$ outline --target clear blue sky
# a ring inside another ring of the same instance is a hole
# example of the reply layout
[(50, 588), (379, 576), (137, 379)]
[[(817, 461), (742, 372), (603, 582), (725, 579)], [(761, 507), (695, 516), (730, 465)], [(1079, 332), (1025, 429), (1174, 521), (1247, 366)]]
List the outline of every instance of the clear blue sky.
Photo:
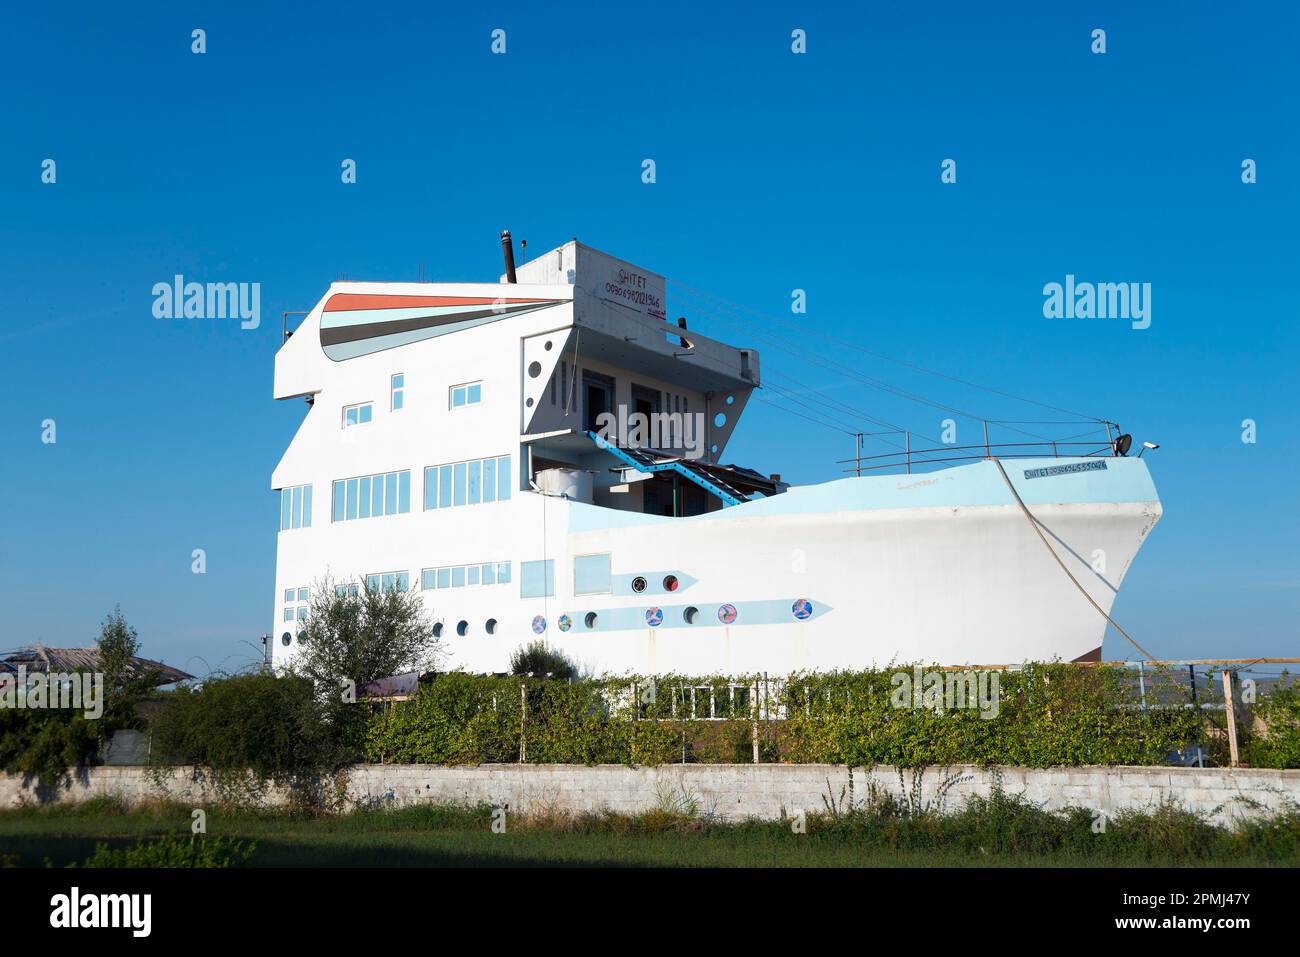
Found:
[[(1297, 105), (1296, 5), (1184, 3), (871, 4), (524, 4), (313, 7), (272, 4), (25, 4), (8, 12), (0, 46), (3, 135), (0, 153), (0, 371), (4, 384), (0, 532), (1, 647), (87, 644), (115, 602), (139, 629), (147, 653), (198, 673), (247, 660), (272, 614), (277, 506), (269, 475), (305, 411), (301, 402), (274, 403), (270, 392), (281, 310), (310, 308), (335, 277), (381, 280), (496, 278), (503, 226), (539, 253), (572, 237), (790, 323), (791, 289), (808, 290), (807, 325), (880, 352), (1119, 423), (1163, 448), (1148, 457), (1166, 512), (1127, 580), (1113, 613), (1145, 646), (1164, 656), (1296, 655), (1300, 576), (1297, 554)], [(834, 478), (849, 437), (753, 402), (727, 458), (804, 483)], [(702, 330), (761, 349), (765, 371), (801, 380), (864, 412), (934, 436), (944, 414), (811, 366), (802, 355), (697, 319)], [(261, 282), (263, 324), (252, 332), (229, 320), (156, 321), (150, 287), (178, 272), (195, 281)], [(1042, 287), (1070, 272), (1082, 279), (1152, 283), (1152, 325), (1043, 318)], [(865, 374), (993, 419), (1042, 419), (1040, 410), (835, 349)], [(507, 30), (507, 55), (490, 54), (490, 31)], [(808, 53), (791, 54), (790, 31), (807, 29)], [(207, 574), (191, 575), (191, 549), (207, 550)], [(1242, 159), (1258, 161), (1258, 184), (1241, 184)], [(944, 158), (957, 160), (957, 185), (939, 183)], [(358, 183), (340, 183), (342, 159), (358, 161)], [(190, 53), (193, 28), (207, 29), (207, 54)], [(1107, 30), (1107, 54), (1090, 53), (1092, 29)], [(57, 420), (57, 444), (41, 444), (42, 420)], [(57, 160), (57, 184), (41, 184), (43, 159)], [(1258, 443), (1240, 441), (1244, 418), (1258, 421)], [(656, 160), (658, 183), (641, 183), (642, 159)]]

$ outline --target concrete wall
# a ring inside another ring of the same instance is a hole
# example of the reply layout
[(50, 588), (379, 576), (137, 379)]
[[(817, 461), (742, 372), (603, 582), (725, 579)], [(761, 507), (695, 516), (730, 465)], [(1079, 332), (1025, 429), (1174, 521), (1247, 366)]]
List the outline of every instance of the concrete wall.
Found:
[[(544, 807), (639, 812), (664, 804), (694, 803), (700, 812), (731, 819), (751, 817), (773, 819), (799, 811), (822, 811), (829, 794), (839, 803), (848, 797), (849, 771), (840, 765), (674, 765), (655, 767), (540, 765), (492, 765), (448, 768), (422, 765), (361, 765), (352, 769), (347, 786), (347, 798), (355, 804), (400, 806), (433, 802), (505, 804), (515, 811)], [(957, 808), (968, 796), (989, 794), (1000, 774), (1003, 789), (1053, 810), (1075, 804), (1111, 814), (1121, 809), (1148, 807), (1171, 798), (1187, 809), (1204, 812), (1220, 823), (1300, 802), (1300, 771), (1124, 767), (1049, 769), (929, 768), (920, 781), (921, 800), (932, 801), (941, 783), (954, 775), (959, 780), (947, 790), (945, 808)], [(200, 805), (218, 800), (211, 786), (189, 768), (175, 768), (161, 789), (142, 767), (98, 767), (83, 771), (55, 794), (38, 794), (15, 775), (0, 775), (0, 808), (46, 801), (76, 801), (95, 796), (118, 796), (130, 803), (163, 798)], [(853, 772), (853, 796), (862, 800), (872, 784), (898, 797), (913, 792), (912, 773), (881, 767)], [(272, 792), (266, 802), (279, 803), (285, 795)]]

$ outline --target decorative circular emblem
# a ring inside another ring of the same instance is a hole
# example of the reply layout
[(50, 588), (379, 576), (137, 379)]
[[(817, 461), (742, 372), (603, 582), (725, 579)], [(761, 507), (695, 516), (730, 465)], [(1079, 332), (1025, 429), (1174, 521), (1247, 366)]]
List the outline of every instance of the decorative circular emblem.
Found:
[(667, 575), (663, 580), (663, 586), (666, 591), (671, 592), (676, 591), (679, 585), (679, 581), (677, 577), (673, 575)]
[(572, 618), (567, 614), (563, 614), (558, 618), (557, 622), (559, 629), (563, 632), (568, 632), (572, 626)]
[(732, 624), (737, 620), (738, 614), (736, 607), (731, 604), (724, 604), (719, 607), (717, 614), (719, 621), (724, 624)]
[(799, 620), (805, 620), (811, 617), (813, 613), (812, 603), (809, 599), (801, 598), (794, 601), (792, 605), (792, 612), (795, 618)]
[(644, 592), (648, 585), (647, 580), (641, 576), (637, 576), (632, 580), (631, 585), (632, 590), (636, 593)]
[(664, 615), (662, 609), (658, 607), (653, 607), (646, 610), (645, 615), (645, 620), (650, 627), (657, 627), (662, 624)]
[(546, 620), (543, 616), (539, 615), (533, 618), (531, 627), (535, 634), (541, 634), (545, 632), (547, 625)]

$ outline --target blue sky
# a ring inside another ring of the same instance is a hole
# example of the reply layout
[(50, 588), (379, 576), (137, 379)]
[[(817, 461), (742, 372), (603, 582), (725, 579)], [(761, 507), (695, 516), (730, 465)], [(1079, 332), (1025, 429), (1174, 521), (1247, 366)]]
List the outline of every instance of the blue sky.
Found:
[[(1300, 461), (1296, 408), (1297, 12), (1291, 3), (937, 4), (639, 4), (619, 11), (601, 3), (343, 7), (178, 3), (25, 7), (8, 13), (0, 49), (4, 134), (0, 158), (0, 373), (3, 377), (0, 564), (5, 646), (87, 644), (115, 602), (139, 629), (147, 653), (198, 673), (247, 662), (271, 619), (277, 506), (268, 478), (305, 409), (270, 398), (280, 311), (310, 309), (332, 279), (495, 279), (504, 226), (539, 253), (572, 237), (764, 314), (751, 338), (670, 301), (705, 333), (761, 348), (765, 373), (803, 382), (868, 415), (937, 436), (944, 413), (829, 372), (808, 358), (821, 351), (872, 377), (986, 418), (1041, 419), (1049, 412), (827, 345), (800, 326), (1001, 390), (1107, 419), (1163, 447), (1148, 457), (1166, 512), (1128, 577), (1113, 615), (1159, 656), (1295, 655), (1300, 589), (1294, 480)], [(852, 440), (766, 403), (751, 403), (727, 458), (804, 483), (834, 478)], [(150, 289), (178, 272), (195, 281), (260, 282), (263, 323), (249, 332), (231, 320), (156, 321)], [(1153, 323), (1044, 319), (1042, 287), (1070, 273), (1083, 280), (1151, 282)], [(207, 550), (207, 574), (191, 575), (191, 549)], [(790, 315), (794, 288), (807, 290), (808, 314)], [(507, 55), (490, 54), (492, 29), (506, 29)], [(791, 54), (790, 31), (807, 30), (807, 54)], [(194, 27), (207, 30), (207, 54), (189, 52)], [(357, 184), (340, 183), (342, 159), (357, 160)], [(957, 184), (939, 182), (943, 159), (957, 160)], [(1107, 53), (1090, 53), (1092, 29), (1107, 30)], [(1240, 182), (1244, 158), (1258, 162), (1258, 183)], [(656, 160), (657, 183), (641, 183), (642, 159)], [(40, 442), (44, 419), (57, 421), (57, 444)], [(57, 161), (57, 183), (41, 183), (43, 159)], [(978, 426), (959, 419), (959, 440), (976, 441)], [(1245, 418), (1257, 421), (1257, 443), (1241, 442)], [(1107, 639), (1107, 657), (1126, 655), (1121, 640)], [(758, 332), (792, 340), (777, 349)]]

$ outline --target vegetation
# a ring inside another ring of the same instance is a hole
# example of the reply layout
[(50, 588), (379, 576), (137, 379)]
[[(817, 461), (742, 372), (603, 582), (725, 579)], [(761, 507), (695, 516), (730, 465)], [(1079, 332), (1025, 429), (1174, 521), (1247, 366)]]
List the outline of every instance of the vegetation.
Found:
[(510, 665), (510, 673), (515, 676), (524, 677), (551, 678), (564, 681), (576, 679), (579, 675), (578, 667), (560, 651), (548, 647), (544, 641), (538, 640), (516, 650), (511, 656)]
[(293, 672), (304, 677), (320, 688), (337, 687), (346, 680), (358, 688), (366, 683), (416, 669), (426, 670), (435, 666), (443, 651), (418, 592), (367, 587), (363, 581), (355, 587), (339, 586), (327, 578), (313, 585), (311, 608), (299, 632), (300, 649), (291, 666)]
[[(693, 761), (726, 763), (752, 760), (755, 732), (762, 761), (913, 767), (956, 764), (1033, 766), (1159, 764), (1202, 734), (1202, 713), (1181, 707), (1143, 709), (1138, 691), (1121, 668), (1080, 668), (1058, 664), (1000, 673), (997, 709), (899, 706), (894, 677), (906, 668), (796, 676), (778, 687), (759, 681), (677, 677), (579, 681), (441, 675), (421, 687), (415, 697), (371, 716), (364, 749), (368, 761), (452, 764), (497, 762), (654, 764)], [(1158, 677), (1149, 675), (1147, 694), (1156, 697)], [(754, 701), (766, 702), (762, 715), (755, 715)]]
[(1254, 714), (1263, 724), (1262, 733), (1249, 733), (1243, 749), (1244, 757), (1249, 766), (1263, 768), (1300, 768), (1300, 689), (1294, 681), (1279, 685), (1255, 704)]
[(919, 807), (904, 793), (876, 792), (851, 805), (828, 795), (825, 809), (796, 821), (720, 821), (702, 813), (687, 795), (666, 796), (660, 806), (639, 814), (575, 813), (541, 806), (525, 814), (507, 813), (504, 833), (493, 832), (493, 808), (426, 804), (397, 809), (375, 809), (338, 815), (215, 809), (208, 813), (209, 838), (196, 848), (188, 836), (191, 807), (165, 804), (130, 811), (111, 802), (0, 811), (0, 837), (10, 866), (66, 866), (86, 859), (109, 866), (204, 866), (200, 861), (256, 866), (375, 866), (596, 865), (629, 866), (1135, 866), (1174, 865), (1293, 866), (1300, 863), (1300, 813), (1295, 809), (1226, 828), (1172, 805), (1122, 814), (1099, 830), (1092, 812), (1080, 808), (1048, 813), (1014, 795), (998, 792), (949, 811), (939, 806)]
[(104, 618), (96, 644), (100, 655), (100, 668), (104, 676), (104, 707), (102, 717), (93, 720), (87, 719), (82, 709), (28, 709), (0, 708), (0, 770), (21, 774), (47, 788), (61, 783), (69, 769), (90, 764), (109, 735), (119, 729), (140, 729), (144, 725), (137, 712), (138, 704), (152, 689), (152, 676), (147, 673), (132, 675), (128, 667), (130, 660), (139, 653), (139, 640), (135, 629), (128, 625), (118, 606)]

